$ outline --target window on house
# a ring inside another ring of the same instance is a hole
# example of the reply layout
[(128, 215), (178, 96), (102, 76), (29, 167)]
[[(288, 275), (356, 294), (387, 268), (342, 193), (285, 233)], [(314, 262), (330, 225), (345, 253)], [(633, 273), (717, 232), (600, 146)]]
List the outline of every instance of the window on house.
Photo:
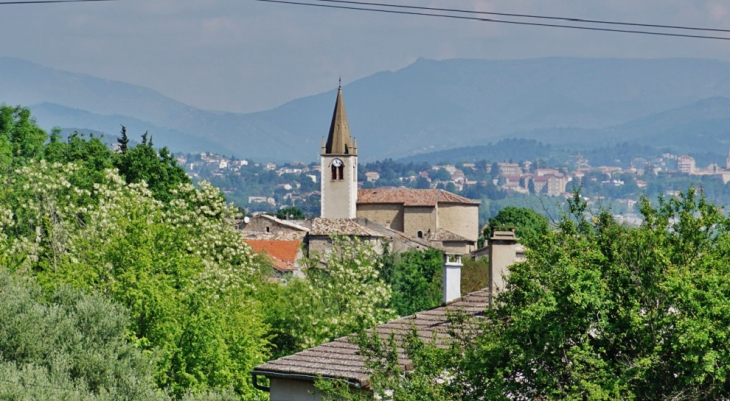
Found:
[(423, 238), (423, 233), (422, 231), (418, 231), (417, 234), (418, 238)]
[(342, 165), (338, 167), (338, 172), (339, 180), (343, 180), (344, 169), (344, 165), (343, 167)]
[(332, 180), (336, 180), (337, 178), (337, 167), (334, 166), (334, 164), (331, 168), (331, 178)]
[(267, 225), (266, 230), (267, 233), (270, 232), (270, 226), (269, 228)]

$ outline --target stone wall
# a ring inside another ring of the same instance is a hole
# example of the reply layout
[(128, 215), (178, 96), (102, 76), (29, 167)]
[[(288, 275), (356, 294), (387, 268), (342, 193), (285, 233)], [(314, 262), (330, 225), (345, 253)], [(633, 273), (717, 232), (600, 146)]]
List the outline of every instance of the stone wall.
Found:
[(426, 206), (424, 207), (406, 207), (404, 215), (404, 228), (403, 232), (407, 235), (413, 237), (418, 238), (418, 232), (421, 231), (423, 235), (421, 236), (425, 237), (427, 232), (434, 232), (437, 228), (437, 216), (435, 207)]
[(357, 208), (357, 217), (367, 219), (381, 224), (389, 228), (397, 231), (404, 232), (404, 209), (403, 205), (395, 204), (359, 204)]
[(478, 220), (478, 205), (446, 204), (439, 204), (438, 209), (438, 213), (439, 227), (447, 230), (459, 235), (472, 241), (477, 241), (479, 233)]

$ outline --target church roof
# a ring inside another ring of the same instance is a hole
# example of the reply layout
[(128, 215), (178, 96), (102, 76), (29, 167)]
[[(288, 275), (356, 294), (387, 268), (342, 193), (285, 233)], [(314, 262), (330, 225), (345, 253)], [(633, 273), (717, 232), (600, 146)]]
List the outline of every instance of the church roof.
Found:
[(362, 189), (358, 190), (358, 204), (381, 204), (390, 203), (403, 204), (406, 206), (435, 206), (439, 203), (455, 203), (469, 205), (479, 205), (480, 202), (463, 197), (444, 190), (434, 189), (385, 188), (377, 188), (373, 189)]
[[(369, 373), (364, 359), (359, 353), (359, 347), (351, 341), (350, 337), (342, 337), (328, 343), (285, 357), (277, 359), (255, 367), (252, 373), (269, 377), (287, 377), (313, 380), (318, 377), (337, 378), (345, 379), (359, 387), (369, 387)], [(435, 339), (437, 346), (447, 347), (450, 339), (449, 330), (449, 315), (461, 310), (468, 316), (482, 318), (483, 313), (489, 304), (489, 294), (487, 289), (471, 293), (447, 305), (424, 311), (380, 325), (373, 329), (382, 339), (388, 339), (392, 332), (398, 344), (399, 362), (405, 368), (411, 368), (412, 364), (408, 359), (404, 349), (400, 347), (405, 336), (411, 333), (413, 327), (418, 328), (418, 337), (427, 342)]]
[(343, 155), (348, 154), (357, 155), (356, 148), (352, 143), (346, 111), (342, 94), (342, 89), (340, 85), (338, 92), (329, 133), (323, 154), (339, 154)]

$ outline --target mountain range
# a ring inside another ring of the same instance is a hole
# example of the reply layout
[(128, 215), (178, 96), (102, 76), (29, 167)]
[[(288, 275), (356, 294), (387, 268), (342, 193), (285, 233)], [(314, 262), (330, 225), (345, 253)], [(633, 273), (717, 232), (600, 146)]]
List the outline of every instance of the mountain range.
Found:
[[(343, 89), (351, 131), (358, 138), (359, 152), (364, 161), (389, 157), (396, 158), (452, 148), (482, 146), (510, 137), (536, 139), (540, 142), (579, 149), (627, 141), (684, 151), (726, 153), (730, 140), (730, 63), (701, 59), (601, 59), (545, 58), (522, 60), (418, 60), (401, 70), (380, 72), (348, 84)], [(292, 101), (270, 110), (248, 114), (212, 111), (189, 106), (144, 87), (45, 67), (20, 59), (0, 58), (0, 102), (30, 107), (40, 126), (103, 132), (114, 137), (124, 124), (132, 135), (149, 131), (158, 146), (166, 145), (174, 151), (211, 151), (246, 158), (277, 161), (316, 161), (322, 137), (327, 134), (337, 89)]]

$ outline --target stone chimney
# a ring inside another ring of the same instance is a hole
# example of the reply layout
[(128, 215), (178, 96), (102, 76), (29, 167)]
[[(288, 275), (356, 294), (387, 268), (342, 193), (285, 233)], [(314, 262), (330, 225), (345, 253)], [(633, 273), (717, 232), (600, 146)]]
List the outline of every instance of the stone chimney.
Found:
[(492, 236), (489, 240), (489, 286), (490, 294), (493, 296), (505, 288), (505, 277), (509, 275), (509, 266), (516, 262), (517, 241), (513, 228), (508, 231), (500, 231), (494, 230)]
[(461, 298), (461, 277), (462, 255), (446, 254), (444, 255), (443, 276), (443, 300), (444, 304), (451, 302), (457, 299)]

